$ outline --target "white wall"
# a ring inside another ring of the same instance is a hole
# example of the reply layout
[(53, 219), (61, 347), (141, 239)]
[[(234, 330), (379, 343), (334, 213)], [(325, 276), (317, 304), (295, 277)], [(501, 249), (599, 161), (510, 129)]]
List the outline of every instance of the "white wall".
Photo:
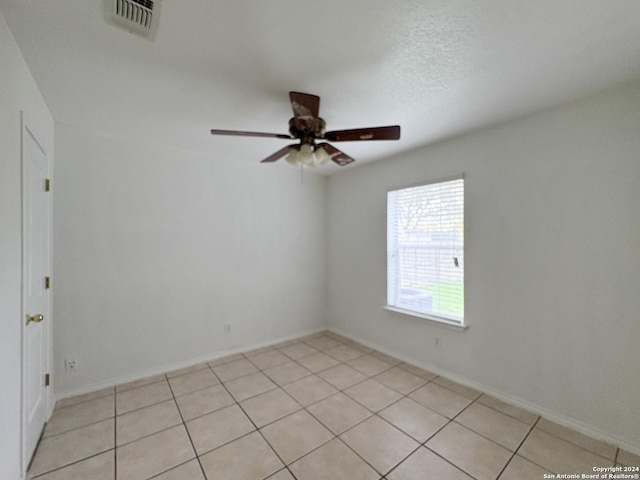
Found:
[[(572, 425), (606, 437), (640, 452), (640, 135), (640, 83), (618, 88), (566, 106), (444, 142), (389, 160), (357, 168), (330, 177), (328, 185), (328, 315), (330, 326), (473, 384), (530, 404)], [(465, 173), (465, 236), (466, 314), (469, 330), (460, 331), (382, 310), (386, 297), (386, 190), (461, 173)], [(434, 346), (436, 336), (443, 342), (439, 349)]]
[[(308, 174), (301, 185), (298, 171), (294, 169), (169, 149), (160, 145), (141, 145), (56, 123), (56, 192), (54, 246), (54, 303), (57, 322), (54, 334), (54, 350), (57, 396), (160, 370), (236, 348), (243, 348), (323, 327), (325, 320), (325, 178)], [(64, 358), (77, 357), (80, 369), (75, 373), (64, 372)], [(225, 322), (231, 325), (231, 333), (224, 334)]]
[(20, 475), (21, 375), (21, 337), (22, 315), (21, 282), (22, 273), (21, 260), (22, 241), (21, 236), (21, 126), (20, 111), (24, 112), (25, 117), (49, 154), (53, 154), (53, 121), (2, 14), (0, 14), (0, 478), (17, 479)]

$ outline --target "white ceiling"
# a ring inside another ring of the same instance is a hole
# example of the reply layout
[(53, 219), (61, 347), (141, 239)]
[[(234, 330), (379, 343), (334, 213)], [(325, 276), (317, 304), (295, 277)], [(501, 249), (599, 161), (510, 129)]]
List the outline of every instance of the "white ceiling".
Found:
[[(287, 140), (210, 136), (209, 128), (287, 133), (287, 121), (292, 115), (287, 92), (293, 90), (321, 95), (320, 115), (327, 121), (328, 130), (396, 124), (402, 125), (402, 139), (397, 142), (353, 142), (337, 145), (361, 164), (478, 128), (540, 110), (640, 76), (640, 2), (636, 0), (330, 0), (312, 2), (305, 0), (163, 0), (158, 33), (153, 42), (105, 22), (103, 0), (0, 0), (0, 7), (56, 120), (110, 135), (122, 135), (242, 161), (257, 162), (285, 145)], [(332, 166), (322, 171), (333, 174), (340, 167)]]

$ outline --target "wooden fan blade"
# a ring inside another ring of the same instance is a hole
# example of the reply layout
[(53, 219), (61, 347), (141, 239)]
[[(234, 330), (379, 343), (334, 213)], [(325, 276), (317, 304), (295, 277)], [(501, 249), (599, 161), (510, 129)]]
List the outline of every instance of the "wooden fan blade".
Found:
[(289, 153), (290, 149), (298, 147), (298, 145), (296, 144), (292, 144), (285, 147), (284, 147), (268, 157), (261, 161), (261, 163), (271, 163), (276, 161), (285, 156)]
[(368, 128), (352, 129), (326, 132), (324, 136), (326, 140), (337, 142), (342, 141), (355, 141), (378, 140), (398, 140), (400, 137), (400, 126), (394, 126), (374, 127)]
[(227, 130), (211, 129), (211, 135), (220, 135), (243, 136), (264, 137), (275, 138), (289, 139), (293, 138), (290, 135), (282, 134), (243, 131)]
[(316, 148), (321, 148), (329, 155), (331, 160), (340, 166), (344, 166), (350, 164), (356, 160), (342, 152), (328, 143), (321, 143), (316, 145)]
[(310, 116), (317, 118), (319, 114), (319, 109), (320, 97), (318, 96), (305, 93), (291, 91), (289, 94), (293, 112), (296, 118)]

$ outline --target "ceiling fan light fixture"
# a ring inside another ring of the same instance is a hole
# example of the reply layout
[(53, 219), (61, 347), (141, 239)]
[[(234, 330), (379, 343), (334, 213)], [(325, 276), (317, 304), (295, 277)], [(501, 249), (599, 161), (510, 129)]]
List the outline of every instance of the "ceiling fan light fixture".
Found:
[(331, 160), (331, 156), (327, 153), (325, 149), (316, 147), (314, 153), (316, 161), (316, 165), (320, 166), (323, 165), (327, 163)]
[(304, 143), (300, 146), (300, 150), (298, 153), (297, 162), (303, 166), (309, 168), (315, 167), (315, 161), (312, 149), (310, 144)]
[(332, 157), (322, 148), (319, 148), (314, 145), (305, 143), (300, 146), (299, 149), (291, 148), (285, 160), (290, 164), (296, 166), (301, 166), (307, 168), (312, 168), (326, 164)]
[(290, 164), (296, 166), (298, 165), (297, 156), (298, 158), (298, 152), (295, 148), (290, 148), (289, 152), (286, 157), (285, 160)]

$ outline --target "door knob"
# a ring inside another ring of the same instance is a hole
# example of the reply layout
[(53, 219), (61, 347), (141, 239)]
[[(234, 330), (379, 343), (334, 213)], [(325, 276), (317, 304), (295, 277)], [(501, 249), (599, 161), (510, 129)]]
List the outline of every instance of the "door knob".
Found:
[(27, 319), (26, 323), (27, 325), (32, 322), (38, 323), (43, 321), (44, 319), (44, 315), (40, 314), (39, 314), (31, 316), (27, 315)]

